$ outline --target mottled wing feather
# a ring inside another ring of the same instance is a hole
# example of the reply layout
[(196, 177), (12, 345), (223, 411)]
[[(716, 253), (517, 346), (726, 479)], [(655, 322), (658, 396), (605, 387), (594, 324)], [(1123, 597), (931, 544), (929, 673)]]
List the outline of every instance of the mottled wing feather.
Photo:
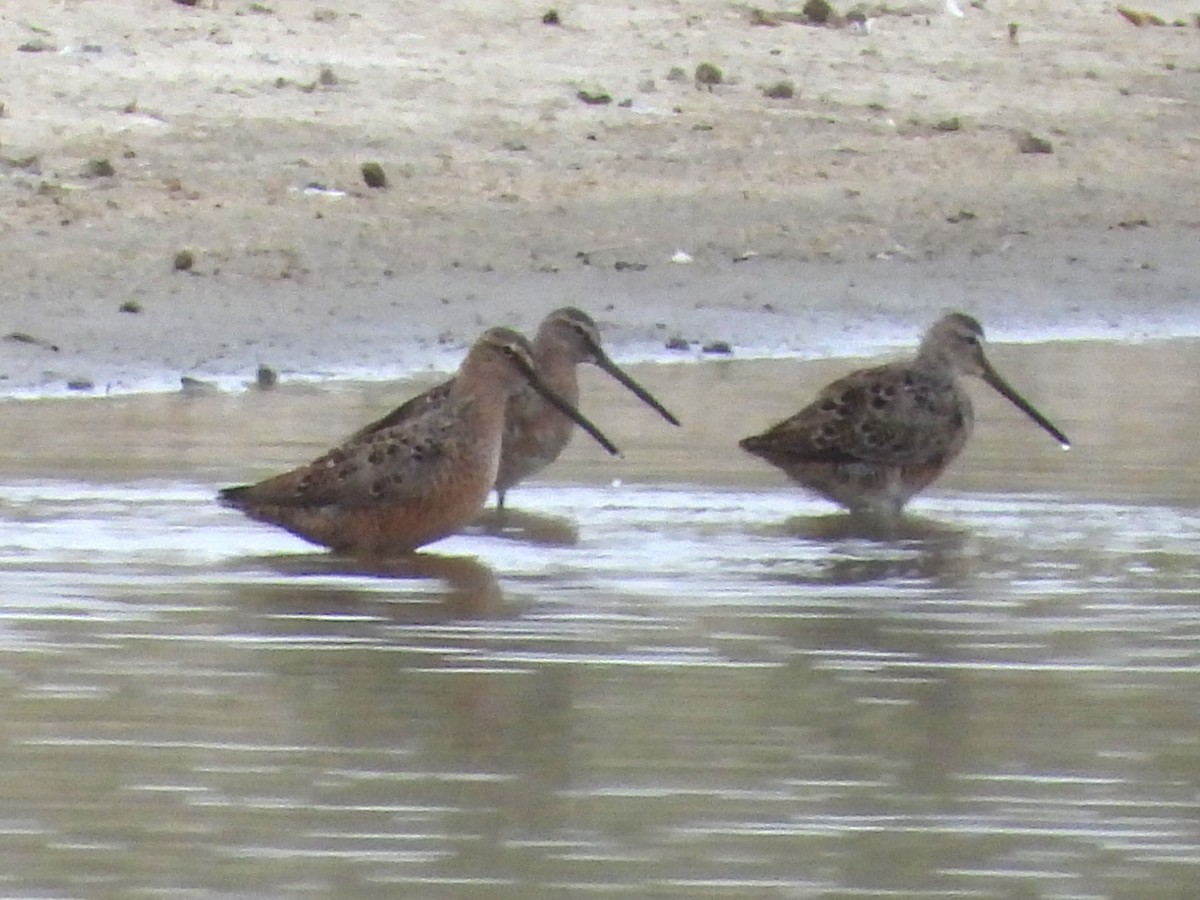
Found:
[(829, 385), (804, 409), (761, 434), (743, 441), (744, 448), (765, 458), (785, 459), (789, 462), (840, 463), (857, 462), (908, 465), (925, 463), (945, 455), (964, 419), (952, 382), (942, 381), (922, 371), (885, 366), (856, 372)]
[(455, 434), (450, 426), (455, 416), (434, 416), (417, 413), (399, 425), (388, 426), (329, 451), (306, 466), (261, 482), (244, 491), (237, 499), (257, 505), (316, 507), (330, 505), (348, 509), (394, 503), (428, 496), (430, 483), (437, 481), (437, 470), (457, 453)]
[(381, 418), (365, 426), (352, 434), (346, 441), (347, 445), (362, 441), (379, 432), (407, 422), (421, 416), (428, 410), (446, 402), (454, 383), (454, 378), (433, 387), (403, 403)]

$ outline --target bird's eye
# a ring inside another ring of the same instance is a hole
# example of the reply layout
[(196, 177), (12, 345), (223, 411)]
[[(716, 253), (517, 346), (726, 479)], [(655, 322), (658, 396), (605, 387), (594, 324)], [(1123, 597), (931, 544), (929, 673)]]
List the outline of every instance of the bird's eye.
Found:
[(967, 334), (965, 337), (965, 342), (972, 346), (979, 346), (981, 342), (979, 336), (972, 334)]

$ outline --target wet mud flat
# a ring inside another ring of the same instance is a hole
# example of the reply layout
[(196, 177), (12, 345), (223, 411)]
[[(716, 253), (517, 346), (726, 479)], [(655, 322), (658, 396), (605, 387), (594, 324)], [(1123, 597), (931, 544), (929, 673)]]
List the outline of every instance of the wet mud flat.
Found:
[(1200, 863), (1195, 805), (1200, 767), (1200, 472), (1192, 461), (1200, 394), (1196, 341), (1131, 345), (1080, 342), (993, 348), (996, 365), (1074, 440), (1069, 454), (978, 384), (976, 438), (895, 532), (866, 532), (736, 448), (736, 440), (791, 412), (855, 362), (739, 361), (634, 370), (686, 423), (671, 430), (619, 388), (589, 374), (582, 407), (626, 452), (616, 463), (580, 439), (545, 478), (513, 490), (506, 521), (492, 517), (412, 560), (369, 567), (330, 556), (215, 505), (214, 489), (301, 463), (423, 385), (336, 385), (252, 393), (4, 403), (8, 440), (0, 458), (0, 667), (4, 680), (0, 769), (5, 851), (0, 887), (5, 894), (513, 897), (1187, 897)]

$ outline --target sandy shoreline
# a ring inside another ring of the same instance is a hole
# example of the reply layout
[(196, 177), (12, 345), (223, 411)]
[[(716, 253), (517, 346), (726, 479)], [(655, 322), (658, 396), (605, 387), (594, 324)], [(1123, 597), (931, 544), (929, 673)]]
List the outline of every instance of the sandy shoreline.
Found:
[[(594, 313), (618, 359), (672, 359), (664, 340), (728, 341), (738, 356), (864, 354), (907, 342), (940, 310), (962, 307), (981, 316), (994, 340), (1076, 337), (1126, 339), (1200, 334), (1198, 293), (1200, 37), (1185, 3), (1163, 3), (1155, 11), (1188, 27), (1133, 28), (1104, 3), (1003, 3), (970, 7), (960, 19), (931, 4), (898, 4), (863, 37), (847, 29), (752, 25), (745, 6), (713, 2), (561, 7), (562, 26), (543, 26), (539, 5), (361, 3), (292, 6), (206, 1), (195, 7), (82, 0), (0, 17), (0, 198), (1, 334), (26, 333), (41, 343), (0, 342), (0, 394), (61, 393), (71, 379), (94, 384), (90, 393), (175, 388), (181, 375), (239, 385), (263, 362), (291, 378), (384, 377), (453, 365), (480, 328), (503, 321), (529, 330), (546, 310), (570, 302)], [(698, 91), (690, 75), (702, 60), (721, 66), (725, 83)], [(391, 182), (383, 191), (365, 187), (358, 171), (363, 160), (379, 160)], [(1028, 131), (1050, 140), (1054, 153), (1020, 153), (1016, 138)], [(791, 80), (792, 99), (768, 99), (764, 86)], [(613, 104), (582, 104), (578, 90), (610, 92)], [(190, 272), (172, 268), (179, 249), (195, 254)], [(115, 174), (96, 175), (93, 161), (108, 160)], [(1021, 23), (1016, 45), (1005, 36), (1010, 21)]]
[[(1182, 251), (1149, 271), (1128, 260), (1108, 261), (1107, 272), (1097, 272), (1087, 260), (1014, 276), (1005, 258), (973, 259), (965, 271), (947, 263), (872, 262), (858, 266), (768, 261), (746, 263), (735, 270), (663, 265), (640, 273), (589, 271), (554, 274), (421, 274), (404, 277), (399, 289), (419, 296), (401, 303), (376, 290), (265, 291), (257, 287), (254, 305), (222, 284), (189, 283), (181, 298), (193, 312), (123, 314), (110, 310), (78, 324), (54, 315), (26, 314), (15, 328), (46, 339), (58, 349), (7, 339), (0, 392), (11, 397), (177, 390), (183, 375), (235, 391), (252, 383), (259, 364), (270, 366), (286, 381), (395, 379), (423, 371), (452, 371), (472, 337), (488, 324), (507, 321), (531, 334), (543, 312), (568, 302), (590, 310), (602, 324), (611, 354), (622, 362), (681, 362), (728, 357), (703, 350), (713, 342), (727, 342), (736, 358), (868, 356), (914, 344), (925, 323), (941, 309), (962, 308), (982, 317), (992, 341), (1093, 340), (1131, 341), (1200, 335), (1200, 312)], [(690, 344), (686, 351), (666, 349), (666, 340), (681, 337)], [(67, 388), (70, 380), (87, 379), (95, 388), (82, 391)]]

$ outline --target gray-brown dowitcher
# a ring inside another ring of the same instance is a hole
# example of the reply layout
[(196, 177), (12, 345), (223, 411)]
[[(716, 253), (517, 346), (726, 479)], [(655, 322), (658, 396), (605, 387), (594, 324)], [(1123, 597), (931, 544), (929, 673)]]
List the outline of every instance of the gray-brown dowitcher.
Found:
[(619, 452), (574, 406), (547, 386), (537, 372), (532, 348), (523, 336), (507, 328), (491, 328), (475, 342), (440, 402), (421, 405), (403, 420), (355, 437), (305, 466), (254, 484), (224, 488), (219, 495), (222, 502), (257, 520), (277, 525), (307, 540), (341, 552), (364, 556), (386, 556), (406, 553), (457, 531), (478, 514), (496, 480), (508, 400), (527, 385), (586, 430), (612, 454)]
[(741, 447), (784, 471), (795, 482), (851, 510), (896, 515), (910, 498), (932, 483), (963, 449), (973, 429), (973, 406), (959, 376), (970, 375), (980, 377), (1052, 435), (1065, 449), (1071, 445), (1065, 435), (1022, 397), (994, 369), (984, 354), (984, 331), (976, 319), (961, 313), (951, 313), (938, 320), (925, 334), (915, 358), (853, 372), (825, 387), (810, 405), (762, 433), (740, 440)]
[[(578, 405), (579, 395), (577, 368), (580, 363), (593, 363), (613, 377), (672, 424), (678, 426), (680, 422), (660, 402), (616, 365), (602, 349), (598, 327), (587, 314), (574, 307), (563, 307), (552, 312), (544, 318), (533, 341), (533, 353), (543, 382), (573, 405)], [(526, 386), (512, 395), (508, 402), (501, 456), (495, 483), (498, 507), (503, 508), (506, 494), (510, 488), (555, 461), (568, 443), (575, 423), (530, 386)], [(357, 432), (350, 440), (360, 440), (378, 429), (391, 427), (426, 407), (440, 404), (452, 387), (453, 380), (434, 387)]]

